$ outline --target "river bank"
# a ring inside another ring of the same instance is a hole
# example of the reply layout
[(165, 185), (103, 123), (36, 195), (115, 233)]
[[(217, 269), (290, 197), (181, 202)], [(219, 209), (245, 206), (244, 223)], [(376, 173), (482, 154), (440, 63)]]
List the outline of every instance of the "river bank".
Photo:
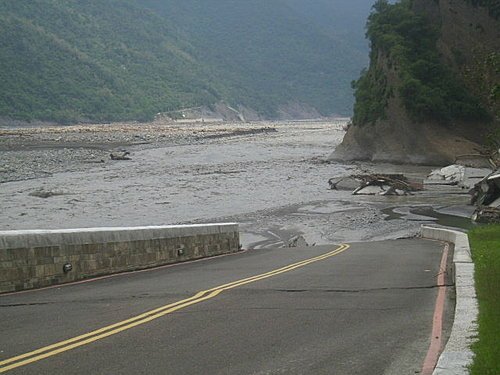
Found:
[[(273, 122), (206, 124), (122, 124), (26, 129), (0, 129), (0, 151), (3, 161), (0, 171), (1, 230), (67, 228), (76, 227), (153, 225), (232, 221), (240, 222), (244, 247), (285, 246), (291, 238), (300, 234), (311, 244), (405, 237), (416, 234), (421, 223), (440, 221), (444, 223), (458, 216), (459, 225), (468, 224), (467, 193), (454, 187), (437, 187), (409, 196), (352, 196), (349, 191), (333, 191), (328, 188), (328, 178), (369, 171), (400, 173), (421, 180), (433, 167), (359, 163), (326, 162), (327, 157), (344, 136), (345, 120), (318, 122)], [(131, 159), (125, 161), (111, 160), (109, 154), (126, 148)]]

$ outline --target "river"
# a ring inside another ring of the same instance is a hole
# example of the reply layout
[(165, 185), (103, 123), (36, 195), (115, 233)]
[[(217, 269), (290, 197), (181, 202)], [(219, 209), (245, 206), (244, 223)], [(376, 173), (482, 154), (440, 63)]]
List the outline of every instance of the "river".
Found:
[[(245, 248), (287, 245), (292, 236), (302, 235), (308, 244), (320, 244), (414, 236), (421, 223), (436, 222), (436, 217), (412, 214), (412, 208), (419, 207), (459, 216), (459, 221), (468, 221), (467, 194), (456, 188), (436, 188), (407, 197), (387, 196), (352, 196), (350, 192), (329, 190), (327, 179), (364, 171), (401, 172), (413, 178), (421, 179), (433, 168), (429, 167), (378, 165), (363, 163), (330, 163), (325, 160), (343, 137), (345, 120), (265, 123), (265, 127), (273, 131), (251, 131), (264, 127), (261, 123), (233, 125), (237, 131), (176, 142), (129, 146), (131, 160), (96, 163), (39, 174), (35, 178), (0, 183), (0, 230), (45, 229), (106, 226), (110, 227), (179, 224), (179, 223), (240, 222), (242, 243)], [(21, 164), (40, 158), (39, 149), (10, 147), (8, 156)], [(44, 147), (63, 153), (80, 152), (54, 144), (50, 146), (44, 138)], [(38, 190), (58, 192), (54, 196), (43, 198), (31, 195)], [(36, 144), (37, 134), (31, 134), (30, 145)], [(81, 146), (88, 152), (89, 144)]]

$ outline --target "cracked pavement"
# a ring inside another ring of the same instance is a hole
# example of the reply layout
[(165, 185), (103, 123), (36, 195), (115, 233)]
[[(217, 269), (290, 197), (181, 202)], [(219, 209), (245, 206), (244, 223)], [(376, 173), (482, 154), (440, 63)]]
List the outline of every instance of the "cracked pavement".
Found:
[[(210, 299), (125, 331), (13, 370), (12, 374), (166, 374), (277, 374), (331, 374), (333, 368), (337, 374), (414, 374), (420, 370), (429, 345), (437, 287), (436, 283), (443, 246), (438, 242), (414, 239), (363, 243), (353, 243), (349, 249), (337, 255), (261, 280), (225, 291)], [(80, 335), (192, 296), (197, 292), (260, 274), (324, 254), (337, 247), (332, 245), (301, 248), (280, 248), (251, 250), (234, 255), (137, 273), (129, 273), (85, 283), (63, 286), (17, 294), (0, 296), (0, 360)], [(445, 326), (447, 332), (453, 311), (447, 310)]]

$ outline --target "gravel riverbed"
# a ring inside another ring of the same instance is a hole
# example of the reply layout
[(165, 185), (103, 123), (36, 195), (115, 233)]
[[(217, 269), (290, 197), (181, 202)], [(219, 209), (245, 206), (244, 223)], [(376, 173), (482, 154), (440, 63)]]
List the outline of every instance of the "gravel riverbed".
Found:
[[(233, 221), (241, 223), (242, 242), (245, 247), (283, 246), (296, 234), (302, 234), (309, 244), (414, 236), (421, 223), (444, 220), (446, 215), (416, 215), (411, 209), (426, 207), (432, 212), (451, 212), (466, 217), (470, 210), (466, 205), (468, 196), (457, 188), (434, 188), (408, 197), (353, 196), (347, 191), (333, 191), (328, 189), (327, 179), (363, 171), (402, 172), (415, 179), (422, 179), (432, 167), (329, 163), (325, 160), (344, 135), (345, 120), (305, 122), (274, 122), (206, 124), (173, 124), (169, 123), (93, 125), (0, 129), (0, 230), (149, 225)], [(127, 149), (131, 160), (125, 161), (111, 160), (109, 154)]]

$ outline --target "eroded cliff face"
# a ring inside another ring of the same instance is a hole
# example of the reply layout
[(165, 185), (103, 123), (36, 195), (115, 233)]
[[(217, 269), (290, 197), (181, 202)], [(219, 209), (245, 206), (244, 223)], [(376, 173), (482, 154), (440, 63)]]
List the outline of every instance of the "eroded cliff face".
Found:
[[(500, 82), (500, 22), (491, 16), (486, 8), (473, 6), (466, 0), (414, 0), (412, 4), (413, 11), (424, 16), (434, 26), (440, 30), (437, 48), (442, 62), (451, 68), (468, 89), (490, 113), (493, 121), (488, 123), (479, 121), (455, 121), (445, 124), (433, 120), (415, 121), (409, 115), (397, 90), (393, 90), (387, 100), (385, 116), (372, 123), (361, 124), (355, 123), (350, 127), (343, 141), (331, 156), (331, 159), (385, 161), (402, 163), (438, 165), (454, 162), (457, 155), (476, 153), (485, 141), (487, 134), (500, 125), (499, 118), (500, 113), (498, 93)], [(382, 50), (372, 51), (371, 64), (381, 70), (385, 76), (388, 87), (397, 88), (401, 83), (397, 65)]]

